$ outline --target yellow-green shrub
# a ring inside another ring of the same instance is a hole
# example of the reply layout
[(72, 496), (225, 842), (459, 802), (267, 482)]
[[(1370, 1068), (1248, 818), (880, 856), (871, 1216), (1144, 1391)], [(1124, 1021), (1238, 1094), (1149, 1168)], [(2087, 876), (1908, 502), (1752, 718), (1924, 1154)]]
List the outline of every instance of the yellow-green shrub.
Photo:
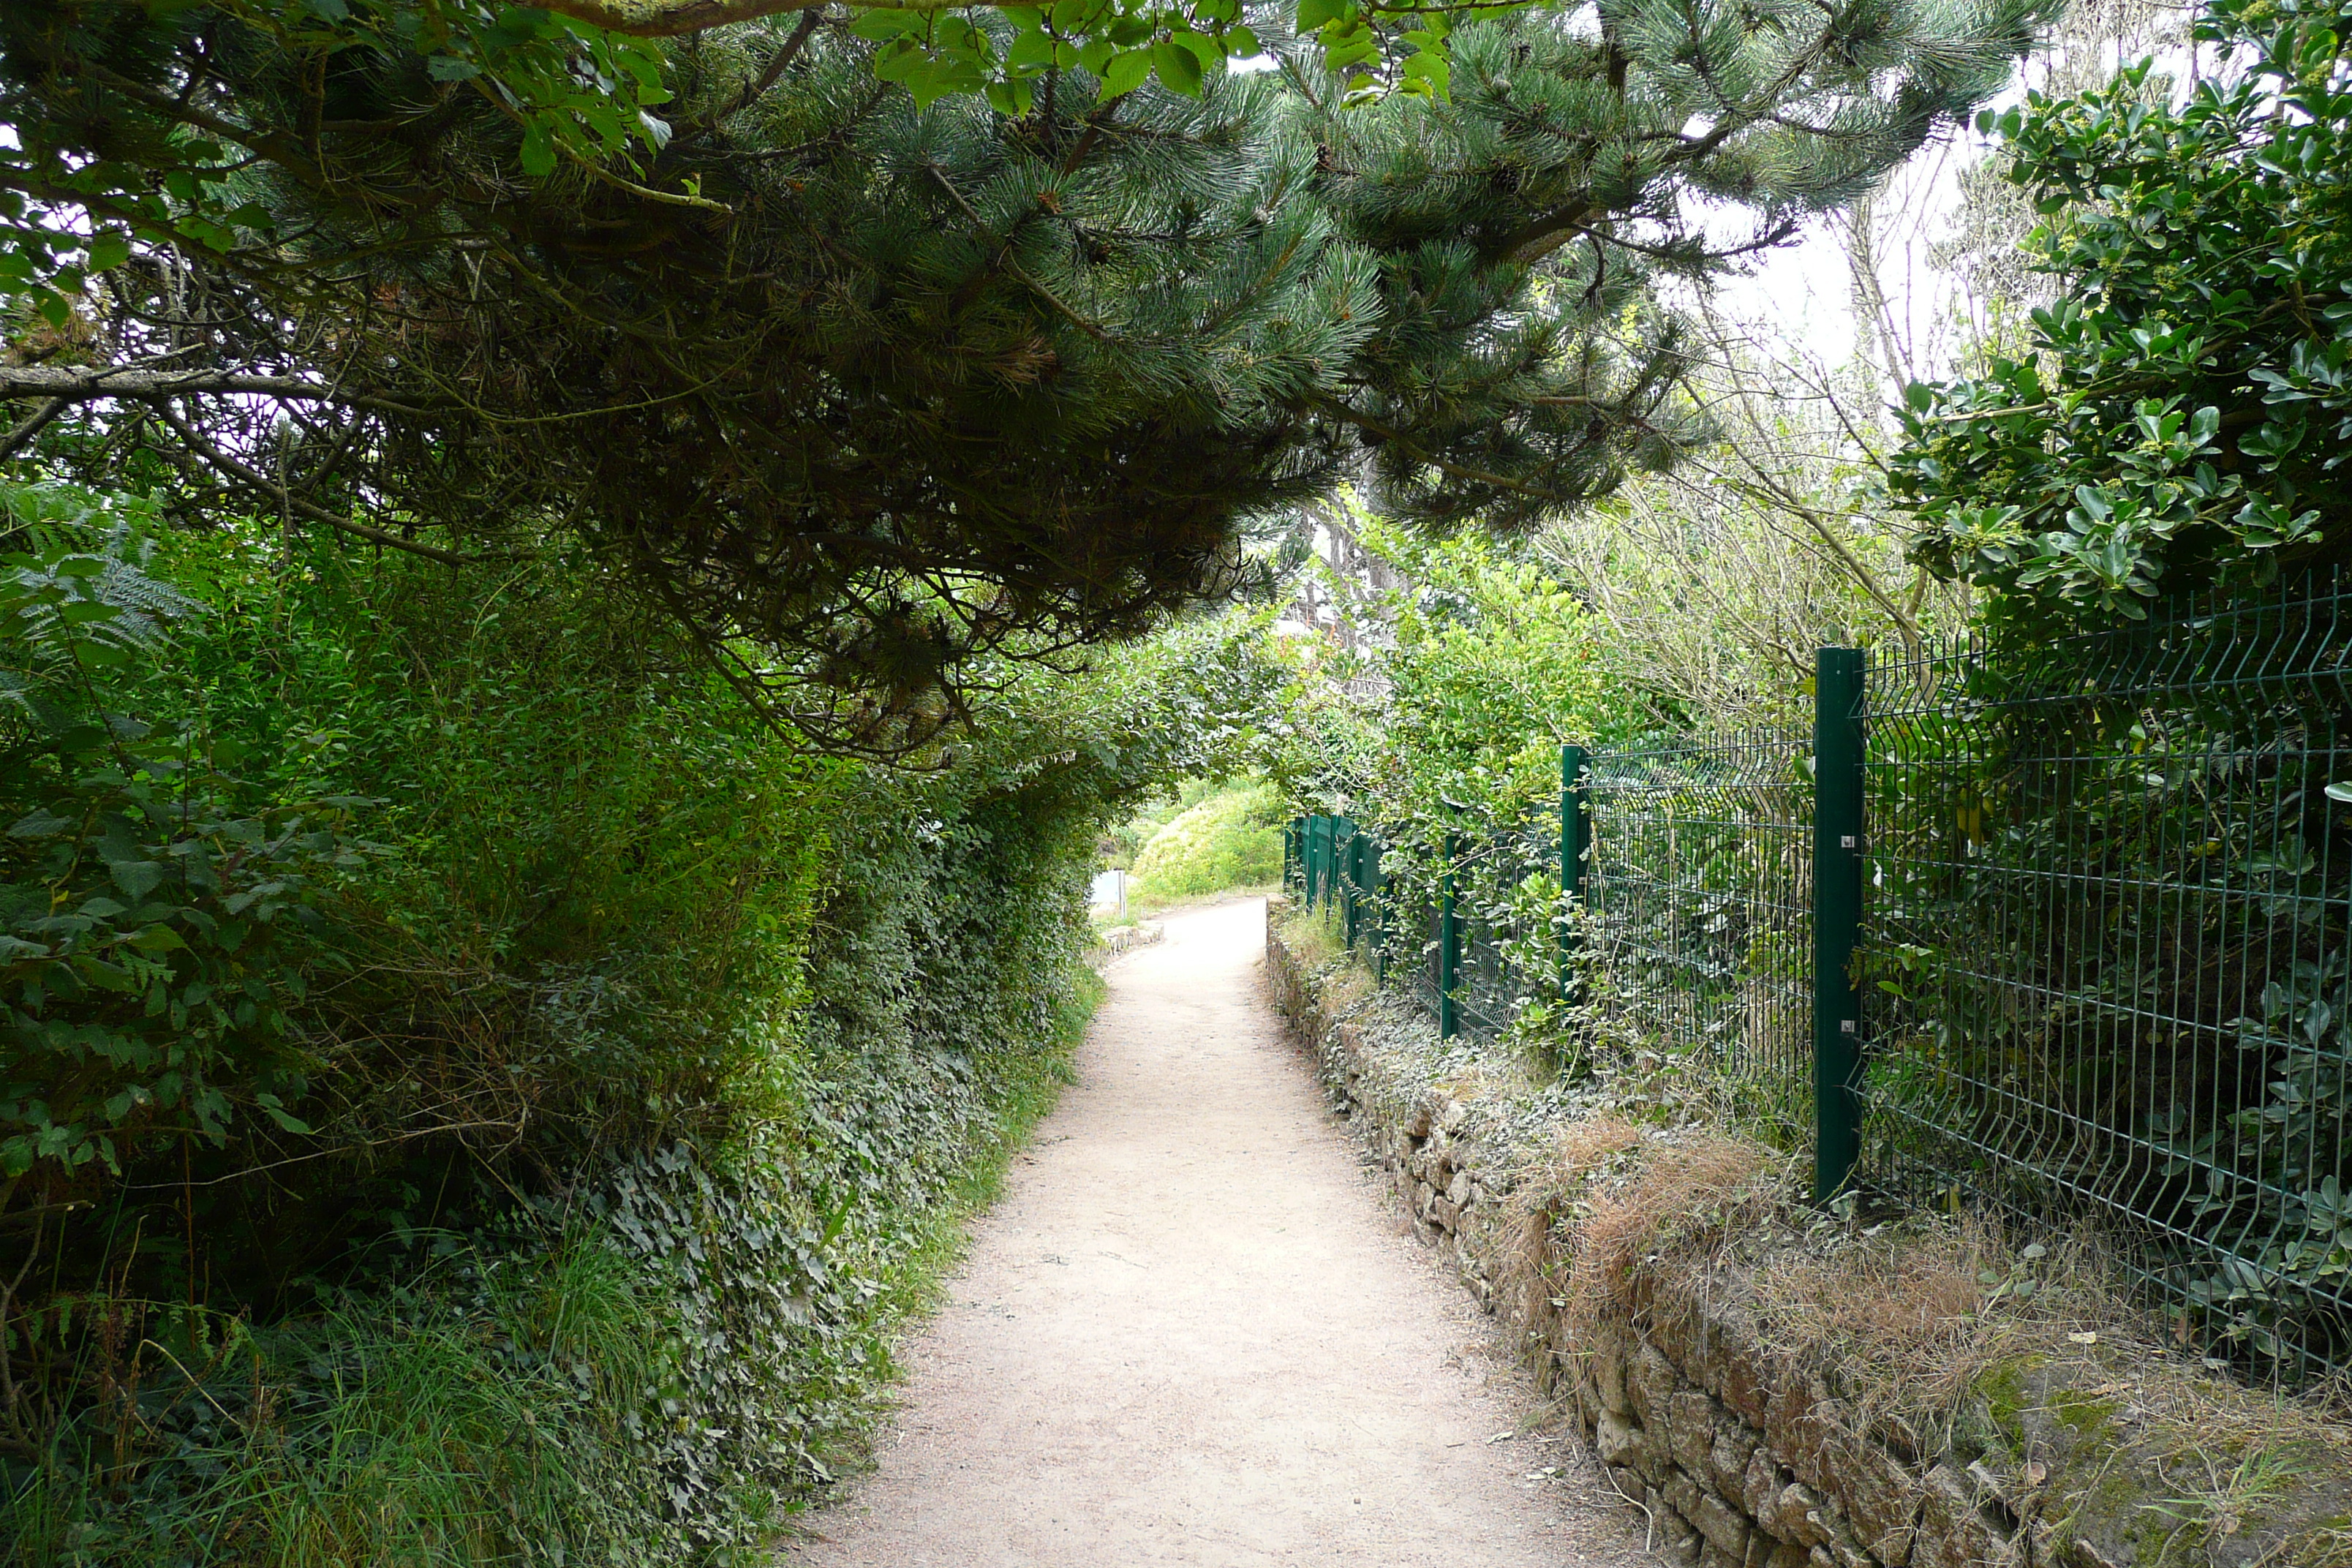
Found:
[(1255, 784), (1224, 790), (1188, 808), (1160, 828), (1145, 845), (1136, 858), (1134, 872), (1141, 897), (1156, 901), (1167, 901), (1275, 881), (1281, 868), (1278, 804), (1270, 786)]

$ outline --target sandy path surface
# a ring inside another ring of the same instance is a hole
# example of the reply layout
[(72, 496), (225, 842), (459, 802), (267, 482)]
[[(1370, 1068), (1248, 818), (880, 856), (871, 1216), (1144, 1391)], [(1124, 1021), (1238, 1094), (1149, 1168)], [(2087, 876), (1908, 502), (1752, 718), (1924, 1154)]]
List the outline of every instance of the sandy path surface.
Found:
[(781, 1561), (840, 1568), (1125, 1568), (1153, 1564), (1377, 1563), (1397, 1568), (1551, 1568), (1646, 1562), (1636, 1527), (1569, 1443), (1514, 1433), (1527, 1409), (1524, 1391), (1495, 1358), (1492, 1326), (1421, 1245), (1326, 1107), (1302, 1057), (1285, 1042), (1262, 985), (1263, 904), (1252, 900), (1171, 917), (1164, 942), (1125, 956), (1110, 968), (1111, 993), (1078, 1058), (1079, 1078), (1015, 1169), (1003, 1202), (982, 1221), (948, 1305), (912, 1348), (905, 1408), (849, 1499), (814, 1516)]

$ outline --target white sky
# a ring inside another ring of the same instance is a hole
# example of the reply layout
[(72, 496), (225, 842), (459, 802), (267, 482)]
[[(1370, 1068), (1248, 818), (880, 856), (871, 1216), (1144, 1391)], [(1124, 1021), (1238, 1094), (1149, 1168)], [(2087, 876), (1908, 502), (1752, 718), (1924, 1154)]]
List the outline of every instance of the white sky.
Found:
[[(1928, 262), (1931, 247), (1953, 235), (1960, 173), (1997, 149), (1997, 141), (1969, 127), (1922, 148), (1896, 174), (1875, 205), (1878, 280), (1894, 319), (1894, 330), (1921, 375), (1945, 373), (1952, 342), (1954, 283)], [(1817, 221), (1798, 242), (1758, 257), (1740, 275), (1725, 279), (1717, 286), (1716, 309), (1728, 319), (1768, 330), (1814, 360), (1832, 366), (1845, 363), (1854, 353), (1857, 326), (1853, 281), (1843, 240), (1827, 219)]]

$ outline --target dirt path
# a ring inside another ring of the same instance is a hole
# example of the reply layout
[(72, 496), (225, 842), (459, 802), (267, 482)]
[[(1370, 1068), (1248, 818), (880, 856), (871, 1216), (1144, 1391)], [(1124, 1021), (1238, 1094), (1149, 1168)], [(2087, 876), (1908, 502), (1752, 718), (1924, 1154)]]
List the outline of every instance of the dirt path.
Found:
[(905, 1410), (878, 1452), (879, 1467), (782, 1559), (833, 1568), (1133, 1568), (1147, 1564), (1376, 1563), (1391, 1568), (1579, 1568), (1643, 1561), (1638, 1531), (1566, 1443), (1512, 1434), (1526, 1405), (1492, 1355), (1493, 1328), (1418, 1243), (1334, 1121), (1263, 995), (1263, 905), (1253, 900), (1171, 917), (1164, 943), (1135, 952), (1110, 969), (1111, 993), (1079, 1058), (1080, 1076), (983, 1222), (946, 1308), (913, 1349)]

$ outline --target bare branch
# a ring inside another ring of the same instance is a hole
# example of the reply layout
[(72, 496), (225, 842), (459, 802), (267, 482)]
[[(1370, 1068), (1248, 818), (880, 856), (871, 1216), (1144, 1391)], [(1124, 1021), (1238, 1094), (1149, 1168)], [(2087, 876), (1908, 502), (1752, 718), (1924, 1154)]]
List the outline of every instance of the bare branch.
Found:
[[(542, 7), (609, 31), (641, 37), (677, 37), (762, 17), (819, 9), (829, 0), (541, 0)], [(843, 0), (854, 7), (940, 11), (961, 8), (969, 0)]]
[(420, 417), (428, 416), (427, 409), (357, 394), (304, 378), (208, 370), (142, 370), (133, 367), (99, 367), (16, 365), (0, 367), (0, 399), (38, 396), (68, 404), (118, 398), (152, 400), (194, 395), (247, 394), (327, 403)]

